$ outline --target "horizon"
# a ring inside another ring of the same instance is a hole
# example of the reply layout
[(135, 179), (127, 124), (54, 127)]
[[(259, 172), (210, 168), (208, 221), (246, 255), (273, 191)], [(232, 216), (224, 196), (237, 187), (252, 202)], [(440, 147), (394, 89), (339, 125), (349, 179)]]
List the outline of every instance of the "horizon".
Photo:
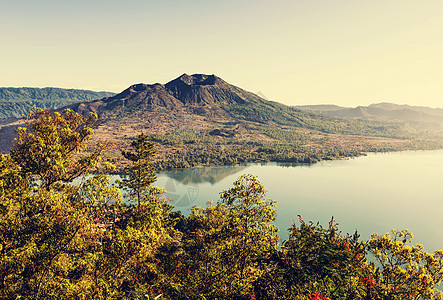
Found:
[(6, 42), (0, 50), (3, 75), (0, 85), (11, 87), (54, 87), (97, 91), (120, 92), (135, 83), (165, 83), (184, 73), (214, 74), (231, 84), (254, 93), (260, 93), (270, 100), (289, 105), (332, 104), (349, 107), (361, 106), (383, 102), (418, 106), (439, 107), (443, 98), (442, 75), (443, 27), (439, 12), (443, 10), (443, 2), (428, 0), (418, 3), (395, 0), (388, 3), (359, 1), (350, 3), (340, 0), (325, 3), (317, 0), (308, 2), (281, 0), (271, 3), (262, 0), (254, 2), (229, 0), (222, 3), (193, 0), (184, 3), (174, 0), (160, 2), (132, 0), (122, 3), (115, 1), (92, 1), (60, 2), (45, 0), (37, 2), (26, 0), (1, 5), (0, 22)]

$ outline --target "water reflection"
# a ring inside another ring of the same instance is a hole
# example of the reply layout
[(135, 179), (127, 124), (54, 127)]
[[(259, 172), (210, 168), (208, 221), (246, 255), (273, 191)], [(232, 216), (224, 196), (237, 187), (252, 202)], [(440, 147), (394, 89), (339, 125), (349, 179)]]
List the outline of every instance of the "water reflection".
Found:
[(239, 165), (235, 166), (213, 167), (200, 167), (187, 169), (183, 169), (164, 172), (162, 174), (183, 184), (195, 184), (204, 183), (208, 182), (212, 184), (216, 184), (225, 178), (233, 174), (235, 174), (247, 168), (247, 165)]
[(300, 167), (310, 167), (315, 164), (313, 163), (276, 163), (277, 166), (285, 168)]
[(352, 233), (357, 229), (365, 241), (375, 232), (383, 234), (394, 228), (411, 230), (414, 234), (414, 242), (423, 244), (428, 251), (443, 249), (443, 219), (440, 214), (443, 209), (442, 169), (443, 171), (443, 151), (427, 151), (425, 152), (408, 152), (373, 154), (355, 159), (335, 161), (325, 161), (311, 165), (303, 164), (285, 164), (275, 163), (228, 167), (217, 167), (199, 168), (169, 172), (159, 174), (156, 185), (165, 187), (167, 191), (166, 197), (170, 198), (175, 208), (187, 214), (193, 205), (204, 206), (208, 200), (218, 201), (220, 192), (231, 187), (233, 182), (242, 174), (255, 174), (268, 191), (268, 197), (277, 201), (277, 225), (281, 231), (280, 235), (284, 239), (291, 224), (299, 213), (306, 220), (318, 221), (326, 226), (332, 215), (337, 220), (342, 231)]

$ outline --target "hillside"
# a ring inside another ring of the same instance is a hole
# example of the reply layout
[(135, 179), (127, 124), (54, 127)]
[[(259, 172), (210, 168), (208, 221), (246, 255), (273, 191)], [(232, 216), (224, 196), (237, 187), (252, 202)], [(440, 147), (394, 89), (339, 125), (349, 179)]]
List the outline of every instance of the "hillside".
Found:
[(359, 106), (354, 108), (346, 107), (342, 107), (334, 105), (312, 105), (296, 106), (297, 108), (322, 114), (326, 116), (353, 119), (359, 119), (379, 121), (402, 121), (419, 130), (428, 130), (443, 131), (443, 109), (418, 106), (402, 105), (384, 102), (382, 103), (372, 104), (368, 106)]
[[(386, 122), (378, 120), (357, 120), (332, 117), (284, 105), (280, 103), (263, 99), (257, 95), (230, 84), (215, 75), (196, 74), (192, 75), (183, 75), (165, 84), (135, 84), (118, 94), (96, 100), (71, 104), (58, 110), (69, 108), (84, 115), (93, 112), (98, 114), (99, 120), (96, 126), (92, 144), (105, 140), (113, 141), (117, 146), (108, 153), (108, 160), (124, 168), (120, 152), (134, 137), (142, 132), (146, 133), (157, 146), (156, 165), (158, 169), (184, 168), (203, 165), (223, 165), (250, 162), (264, 162), (268, 161), (306, 163), (327, 159), (334, 159), (359, 155), (367, 151), (387, 151), (409, 149), (419, 149), (441, 147), (441, 142), (422, 135), (414, 128), (403, 122)], [(10, 149), (14, 131), (18, 123), (3, 122), (0, 126), (0, 151), (6, 152)]]
[(428, 107), (420, 106), (402, 105), (384, 102), (380, 103), (378, 103), (369, 105), (369, 107), (385, 109), (386, 110), (402, 110), (407, 109), (425, 113), (432, 115), (436, 115), (443, 116), (443, 109), (441, 108), (432, 108)]
[[(313, 162), (321, 160), (359, 155), (365, 151), (383, 151), (437, 147), (441, 145), (433, 141), (411, 140), (411, 136), (417, 136), (418, 132), (413, 128), (402, 122), (383, 122), (375, 120), (352, 120), (326, 116), (266, 100), (257, 95), (230, 84), (215, 75), (196, 74), (192, 75), (185, 74), (165, 84), (135, 84), (115, 96), (89, 102), (70, 105), (69, 108), (84, 114), (94, 112), (98, 114), (101, 120), (96, 129), (96, 139), (114, 140), (122, 148), (130, 139), (141, 132), (148, 133), (157, 146), (157, 165), (158, 169), (183, 168), (193, 166), (213, 164), (220, 165), (250, 162), (279, 161), (284, 162)], [(119, 165), (119, 151), (115, 150), (111, 155), (110, 160)]]
[(39, 107), (45, 109), (56, 109), (72, 103), (89, 101), (115, 95), (114, 93), (108, 92), (95, 92), (87, 90), (70, 89), (54, 88), (50, 87), (44, 88), (32, 88), (28, 87), (16, 88), (4, 88), (0, 88), (0, 119), (5, 118), (19, 118), (27, 114), (33, 106)]
[(72, 109), (83, 114), (90, 112), (97, 112), (105, 124), (116, 120), (120, 123), (131, 124), (137, 128), (144, 129), (158, 129), (167, 123), (168, 129), (175, 128), (184, 128), (218, 123), (227, 124), (234, 122), (249, 122), (271, 126), (287, 126), (310, 129), (330, 133), (375, 135), (386, 136), (398, 135), (401, 124), (383, 124), (382, 129), (379, 122), (360, 122), (329, 117), (284, 105), (280, 103), (266, 100), (256, 95), (228, 83), (214, 75), (195, 74), (191, 75), (185, 74), (163, 85), (158, 83), (152, 85), (144, 84), (137, 84), (133, 85), (121, 93), (114, 96), (85, 103), (79, 103), (67, 106)]

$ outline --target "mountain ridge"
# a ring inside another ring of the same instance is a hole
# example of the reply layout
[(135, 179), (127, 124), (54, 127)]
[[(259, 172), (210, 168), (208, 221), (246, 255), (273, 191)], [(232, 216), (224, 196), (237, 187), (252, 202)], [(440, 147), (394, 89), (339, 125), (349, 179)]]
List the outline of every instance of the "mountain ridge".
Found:
[(329, 105), (325, 104), (317, 105), (306, 105), (296, 106), (297, 108), (320, 113), (327, 116), (351, 119), (361, 119), (381, 121), (403, 121), (413, 125), (423, 130), (434, 130), (438, 131), (443, 130), (443, 109), (420, 106), (402, 105), (386, 102), (382, 102), (380, 103), (375, 103), (367, 106), (347, 107), (343, 107), (335, 105)]
[(67, 89), (51, 87), (40, 88), (22, 87), (18, 88), (12, 87), (0, 87), (0, 119), (11, 118), (19, 118), (27, 114), (33, 106), (39, 107), (43, 109), (56, 109), (72, 103), (89, 101), (115, 95), (115, 93), (109, 92), (97, 92), (88, 90), (74, 89)]

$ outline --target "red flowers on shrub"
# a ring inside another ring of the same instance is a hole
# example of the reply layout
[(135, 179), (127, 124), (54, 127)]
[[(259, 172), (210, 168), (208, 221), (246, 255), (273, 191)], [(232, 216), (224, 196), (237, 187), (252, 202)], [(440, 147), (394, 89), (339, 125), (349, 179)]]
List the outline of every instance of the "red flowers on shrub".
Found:
[(322, 299), (324, 300), (331, 299), (325, 296), (320, 293), (315, 293), (313, 294), (308, 295), (309, 299), (312, 300), (320, 300)]
[(360, 282), (367, 285), (371, 287), (375, 286), (376, 284), (375, 280), (373, 278), (369, 278), (363, 277), (360, 280)]

